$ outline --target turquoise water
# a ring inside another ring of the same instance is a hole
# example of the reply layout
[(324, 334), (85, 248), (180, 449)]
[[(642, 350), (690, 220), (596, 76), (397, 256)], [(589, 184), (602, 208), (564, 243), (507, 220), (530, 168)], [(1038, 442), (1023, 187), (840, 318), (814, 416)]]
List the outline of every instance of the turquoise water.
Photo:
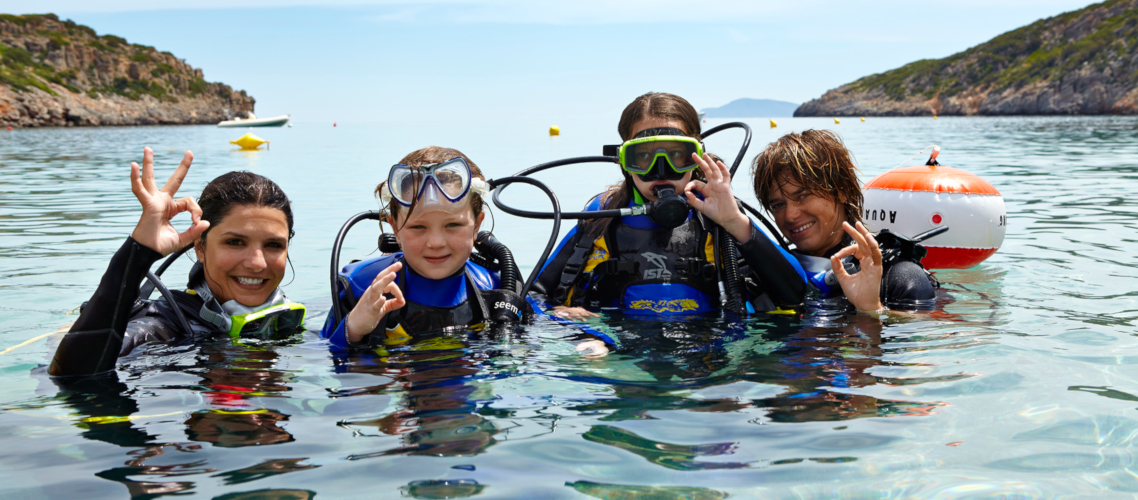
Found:
[[(428, 338), (384, 358), (335, 359), (312, 332), (286, 345), (235, 345), (223, 342), (193, 347), (150, 347), (121, 361), (118, 382), (60, 391), (41, 373), (59, 337), (37, 341), (0, 356), (0, 498), (156, 498), (167, 495), (206, 498), (414, 497), (419, 498), (832, 498), (1130, 496), (1138, 492), (1138, 462), (1131, 451), (1138, 433), (1138, 351), (1133, 340), (1138, 282), (1132, 245), (1138, 237), (1133, 197), (1138, 191), (1138, 119), (1128, 117), (847, 119), (782, 119), (774, 131), (758, 119), (749, 160), (764, 144), (791, 130), (829, 127), (843, 134), (868, 179), (933, 143), (943, 146), (942, 163), (978, 173), (1004, 193), (1009, 219), (1007, 238), (998, 254), (974, 269), (936, 272), (943, 285), (939, 313), (881, 322), (858, 316), (833, 329), (805, 328), (792, 317), (678, 324), (609, 318), (606, 326), (626, 340), (628, 351), (598, 360), (574, 355), (570, 328), (541, 322), (523, 330)], [(430, 144), (457, 147), (495, 178), (550, 159), (596, 154), (615, 139), (616, 117), (560, 124), (563, 136), (549, 138), (544, 123), (316, 125), (256, 131), (272, 142), (269, 151), (239, 152), (227, 143), (244, 132), (201, 127), (15, 130), (0, 136), (0, 351), (61, 327), (94, 289), (110, 256), (136, 223), (139, 211), (129, 188), (129, 165), (147, 144), (155, 149), (160, 177), (171, 172), (185, 148), (197, 154), (183, 193), (194, 196), (208, 180), (230, 169), (249, 169), (275, 179), (294, 200), (297, 236), (290, 249), (296, 274), (286, 292), (317, 310), (326, 310), (329, 253), (335, 233), (348, 216), (377, 206), (370, 194), (389, 166), (409, 151)], [(618, 177), (612, 166), (599, 165), (544, 174), (567, 208), (578, 206)], [(529, 271), (544, 245), (551, 225), (496, 213), (495, 231)], [(344, 249), (345, 260), (371, 254), (378, 230), (360, 225)], [(506, 197), (519, 206), (547, 207), (537, 190), (517, 186)], [(710, 149), (733, 157), (740, 134), (728, 131), (709, 140)], [(168, 283), (181, 284), (188, 259), (166, 273)], [(746, 174), (734, 186), (748, 200)]]

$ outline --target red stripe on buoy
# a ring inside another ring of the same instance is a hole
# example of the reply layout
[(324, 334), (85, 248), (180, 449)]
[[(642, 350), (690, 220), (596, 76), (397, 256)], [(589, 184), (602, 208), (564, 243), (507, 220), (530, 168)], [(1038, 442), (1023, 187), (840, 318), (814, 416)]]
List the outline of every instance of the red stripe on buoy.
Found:
[(865, 185), (865, 189), (884, 189), (910, 191), (920, 191), (974, 194), (979, 195), (1000, 195), (999, 191), (988, 182), (973, 174), (966, 171), (950, 167), (940, 166), (925, 166), (921, 165), (894, 169), (877, 176)]
[(998, 248), (964, 248), (942, 247), (926, 247), (928, 252), (921, 262), (926, 269), (967, 269), (977, 265), (995, 253)]

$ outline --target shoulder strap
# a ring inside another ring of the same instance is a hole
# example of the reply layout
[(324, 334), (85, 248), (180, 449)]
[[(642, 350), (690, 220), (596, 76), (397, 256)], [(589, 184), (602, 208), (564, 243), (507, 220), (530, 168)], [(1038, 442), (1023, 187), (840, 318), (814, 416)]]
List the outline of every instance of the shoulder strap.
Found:
[(568, 297), (569, 292), (576, 284), (585, 266), (587, 258), (593, 246), (594, 239), (591, 239), (582, 222), (578, 222), (578, 232), (581, 235), (562, 271), (561, 277), (558, 286), (553, 294), (554, 303), (563, 304)]

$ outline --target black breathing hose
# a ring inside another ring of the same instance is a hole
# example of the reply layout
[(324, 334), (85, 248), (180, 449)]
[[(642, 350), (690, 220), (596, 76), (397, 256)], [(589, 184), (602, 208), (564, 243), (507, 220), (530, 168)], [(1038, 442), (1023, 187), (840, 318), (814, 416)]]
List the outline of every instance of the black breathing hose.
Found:
[(729, 128), (742, 128), (745, 132), (745, 137), (739, 152), (730, 169), (730, 173), (733, 180), (737, 170), (743, 159), (751, 141), (752, 133), (750, 126), (742, 122), (729, 122), (715, 127), (701, 134), (703, 138)]
[(548, 258), (557, 242), (557, 237), (559, 236), (562, 216), (559, 202), (555, 194), (542, 182), (522, 175), (518, 175), (489, 181), (490, 186), (495, 189), (494, 196), (494, 203), (509, 213), (498, 201), (498, 197), (501, 191), (506, 185), (517, 182), (533, 185), (542, 190), (550, 200), (553, 208), (553, 229), (549, 240), (535, 267), (526, 281), (521, 293), (522, 299), (526, 298), (544, 263)]
[(727, 301), (727, 308), (731, 313), (746, 314), (745, 300), (742, 288), (742, 281), (739, 271), (738, 264), (739, 254), (734, 242), (734, 238), (724, 227), (718, 227), (716, 233), (716, 241), (720, 247), (719, 255), (722, 261), (724, 290)]
[(339, 295), (338, 281), (339, 275), (339, 263), (340, 251), (343, 241), (351, 227), (360, 221), (369, 219), (380, 221), (380, 215), (378, 211), (368, 211), (357, 214), (349, 219), (341, 228), (335, 239), (331, 259), (331, 270), (330, 274), (332, 306), (330, 312), (333, 316), (334, 321), (338, 325), (340, 321), (344, 318), (347, 312), (342, 310)]
[[(161, 280), (154, 272), (148, 271), (147, 276), (150, 283), (159, 290), (160, 294), (166, 299), (182, 327), (185, 331), (187, 336), (193, 336), (193, 331), (190, 325), (172, 294), (162, 282)], [(182, 252), (186, 251), (183, 248)]]
[[(475, 248), (481, 253), (489, 256), (499, 265), (500, 279), (500, 288), (513, 292), (517, 292), (517, 285), (520, 276), (520, 272), (515, 262), (511, 251), (503, 244), (489, 231), (481, 231), (475, 241)], [(472, 258), (478, 254), (472, 254)]]
[[(191, 244), (171, 254), (159, 267), (154, 273), (156, 277), (161, 277), (163, 273), (167, 270), (172, 263), (189, 250), (195, 246)], [(146, 281), (140, 289), (139, 299), (148, 300), (150, 296), (156, 287), (155, 283), (151, 281)]]
[(782, 233), (764, 216), (756, 209), (745, 202), (741, 200), (737, 200), (742, 207), (761, 221), (767, 228), (779, 244), (785, 249), (789, 251), (789, 241), (787, 241)]
[(501, 272), (502, 268), (502, 264), (495, 259), (481, 254), (482, 253), (472, 253), (469, 260), (482, 267), (488, 270)]

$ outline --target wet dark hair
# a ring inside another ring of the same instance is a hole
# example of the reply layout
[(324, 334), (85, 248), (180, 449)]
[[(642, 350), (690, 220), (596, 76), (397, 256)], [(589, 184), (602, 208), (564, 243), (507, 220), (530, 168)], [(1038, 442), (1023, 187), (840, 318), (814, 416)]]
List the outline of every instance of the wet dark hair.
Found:
[[(436, 146), (428, 146), (412, 152), (399, 161), (398, 164), (414, 167), (424, 166), (443, 162), (455, 158), (460, 157), (465, 160), (470, 169), (472, 178), (486, 180), (479, 167), (463, 153), (455, 149)], [(476, 223), (482, 211), (484, 203), (480, 195), (472, 190), (466, 195), (470, 197), (470, 203)], [(388, 207), (384, 207), (385, 215), (389, 215), (393, 220), (397, 220), (402, 206), (393, 200)], [(375, 194), (378, 198), (386, 187), (387, 181), (385, 180), (378, 185), (375, 190)], [(418, 200), (415, 198), (408, 210), (408, 218), (415, 208)]]
[(836, 133), (826, 130), (807, 130), (800, 133), (787, 134), (770, 144), (753, 160), (752, 169), (755, 195), (764, 207), (770, 212), (770, 197), (776, 191), (781, 191), (784, 179), (803, 188), (807, 193), (844, 204), (846, 221), (852, 224), (861, 220), (863, 197), (858, 176), (858, 170), (852, 158), (852, 154)]
[[(678, 122), (687, 136), (701, 140), (701, 126), (697, 110), (686, 99), (673, 94), (654, 92), (649, 92), (636, 98), (623, 110), (617, 127), (622, 141), (627, 141), (633, 138), (634, 133), (633, 126), (647, 118), (660, 118)], [(602, 198), (603, 209), (614, 209), (625, 208), (634, 196), (635, 186), (628, 172), (621, 169), (623, 180), (619, 183), (608, 187)], [(605, 233), (613, 218), (600, 218), (587, 222), (588, 234), (595, 238)], [(693, 171), (693, 179), (705, 180), (699, 169)]]
[(199, 237), (204, 244), (209, 231), (229, 215), (235, 206), (247, 206), (273, 208), (283, 211), (287, 222), (290, 240), (295, 234), (293, 229), (294, 221), (290, 200), (278, 185), (266, 177), (246, 171), (234, 171), (222, 175), (209, 182), (203, 190), (198, 202), (202, 210), (202, 219), (210, 222), (210, 227)]

